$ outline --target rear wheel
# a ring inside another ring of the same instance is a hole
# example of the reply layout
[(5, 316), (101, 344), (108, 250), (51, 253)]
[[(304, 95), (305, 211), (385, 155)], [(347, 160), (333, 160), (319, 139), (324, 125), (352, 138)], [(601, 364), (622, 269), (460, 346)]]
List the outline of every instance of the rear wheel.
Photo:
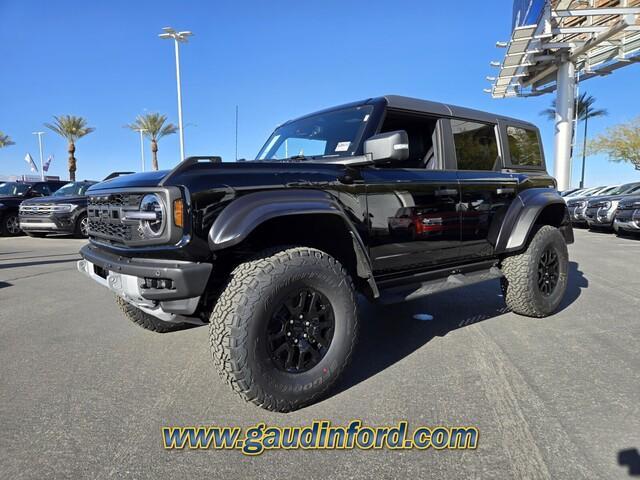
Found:
[(534, 317), (544, 317), (549, 315), (557, 309), (565, 294), (568, 278), (568, 252), (564, 238), (557, 228), (550, 226), (542, 226), (534, 236), (526, 251), (520, 254), (505, 258), (502, 262), (502, 269), (504, 276), (501, 281), (504, 297), (508, 307), (514, 312), (523, 315)]
[(266, 252), (257, 258), (239, 265), (231, 274), (229, 282), (217, 302), (210, 319), (210, 342), (214, 363), (222, 378), (244, 399), (268, 410), (285, 412), (297, 409), (312, 402), (327, 390), (339, 377), (350, 359), (356, 340), (358, 323), (356, 295), (351, 280), (339, 262), (324, 252), (312, 248), (296, 247)]
[(3, 236), (16, 236), (20, 234), (21, 230), (19, 224), (19, 218), (17, 213), (13, 212), (7, 212), (3, 217), (0, 226), (0, 230)]

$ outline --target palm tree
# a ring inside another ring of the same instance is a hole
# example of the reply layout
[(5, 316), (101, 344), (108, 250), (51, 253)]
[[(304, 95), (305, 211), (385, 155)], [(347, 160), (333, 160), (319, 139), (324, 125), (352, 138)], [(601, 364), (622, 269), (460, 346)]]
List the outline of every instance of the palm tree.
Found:
[(54, 124), (44, 123), (45, 126), (65, 138), (68, 142), (68, 151), (69, 155), (68, 162), (68, 166), (70, 181), (75, 181), (76, 163), (76, 159), (74, 155), (75, 151), (75, 142), (80, 138), (94, 131), (95, 128), (87, 126), (86, 118), (70, 115), (53, 116), (54, 120)]
[(0, 130), (0, 148), (6, 147), (8, 146), (15, 145), (15, 141), (14, 143), (9, 136), (4, 134)]
[[(577, 121), (584, 121), (584, 134), (582, 156), (582, 170), (581, 175), (580, 188), (584, 187), (585, 164), (586, 158), (588, 119), (591, 118), (605, 116), (608, 114), (607, 109), (596, 109), (592, 107), (597, 100), (592, 96), (588, 95), (586, 91), (583, 91), (579, 96), (577, 100)], [(540, 112), (540, 114), (545, 116), (550, 120), (554, 120), (556, 112), (556, 103), (555, 99), (551, 103), (551, 107)]]
[(127, 127), (133, 130), (138, 131), (142, 130), (145, 136), (151, 141), (152, 159), (152, 166), (153, 170), (158, 170), (158, 161), (157, 157), (158, 147), (158, 140), (163, 137), (177, 132), (177, 127), (171, 123), (165, 124), (167, 117), (158, 113), (148, 113), (150, 114), (138, 115), (132, 124), (127, 125)]

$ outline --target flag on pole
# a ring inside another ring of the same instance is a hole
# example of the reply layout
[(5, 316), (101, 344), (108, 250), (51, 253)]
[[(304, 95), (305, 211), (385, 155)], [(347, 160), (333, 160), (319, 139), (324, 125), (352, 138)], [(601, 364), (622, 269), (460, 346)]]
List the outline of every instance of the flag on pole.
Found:
[(30, 167), (30, 170), (33, 172), (38, 172), (38, 171), (37, 167), (30, 154), (28, 153), (27, 153), (24, 159)]
[(43, 170), (44, 172), (48, 172), (50, 164), (53, 159), (53, 155), (49, 155), (49, 156), (46, 162), (43, 166)]

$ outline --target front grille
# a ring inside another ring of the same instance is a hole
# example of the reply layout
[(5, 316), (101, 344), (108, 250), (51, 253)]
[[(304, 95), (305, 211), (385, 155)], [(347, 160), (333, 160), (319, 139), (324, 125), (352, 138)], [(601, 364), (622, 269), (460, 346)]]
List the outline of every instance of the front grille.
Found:
[(122, 221), (125, 212), (130, 211), (137, 211), (141, 200), (144, 194), (134, 193), (114, 193), (111, 194), (89, 196), (87, 214), (89, 222), (89, 235), (109, 242), (122, 244), (126, 242), (142, 240), (143, 237), (136, 224), (126, 223)]
[(19, 208), (19, 212), (21, 215), (38, 216), (47, 216), (56, 211), (58, 206), (54, 204), (37, 204), (33, 205), (21, 205)]

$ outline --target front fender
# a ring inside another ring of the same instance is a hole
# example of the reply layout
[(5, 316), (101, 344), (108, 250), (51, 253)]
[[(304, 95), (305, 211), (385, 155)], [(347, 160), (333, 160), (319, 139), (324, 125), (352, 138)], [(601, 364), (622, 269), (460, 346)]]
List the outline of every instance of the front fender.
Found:
[[(562, 228), (568, 218), (568, 210), (563, 199), (556, 190), (545, 188), (532, 188), (523, 191), (517, 195), (507, 211), (495, 243), (495, 252), (499, 254), (517, 251), (523, 249), (526, 245), (527, 240), (542, 211), (550, 205), (561, 205), (564, 211), (563, 218), (559, 221), (557, 226)], [(571, 239), (567, 239), (569, 244), (572, 237), (571, 231)]]
[(292, 189), (286, 190), (266, 191), (251, 193), (238, 198), (225, 207), (213, 223), (208, 235), (208, 244), (212, 251), (224, 249), (235, 245), (246, 239), (256, 227), (267, 221), (278, 217), (294, 215), (325, 214), (331, 214), (339, 216), (343, 221), (352, 239), (354, 253), (357, 261), (357, 273), (359, 277), (367, 279), (376, 297), (378, 292), (374, 282), (371, 264), (365, 245), (357, 230), (344, 211), (337, 199), (328, 193), (323, 191), (307, 189)]

